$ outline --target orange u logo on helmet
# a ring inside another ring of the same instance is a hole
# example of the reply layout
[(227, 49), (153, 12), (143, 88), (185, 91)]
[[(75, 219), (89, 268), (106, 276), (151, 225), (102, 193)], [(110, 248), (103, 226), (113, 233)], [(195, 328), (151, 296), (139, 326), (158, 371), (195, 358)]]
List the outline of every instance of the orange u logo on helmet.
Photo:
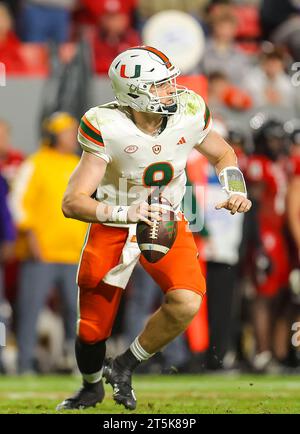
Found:
[(127, 76), (125, 70), (127, 65), (123, 64), (121, 66), (120, 72), (120, 76), (123, 78), (136, 78), (140, 77), (141, 73), (141, 65), (135, 65), (135, 74), (132, 76)]

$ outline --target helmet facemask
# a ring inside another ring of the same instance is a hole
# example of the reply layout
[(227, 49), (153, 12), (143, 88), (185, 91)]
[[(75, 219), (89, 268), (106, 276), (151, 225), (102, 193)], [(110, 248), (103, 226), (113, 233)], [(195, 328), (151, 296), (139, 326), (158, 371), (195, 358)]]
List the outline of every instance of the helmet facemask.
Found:
[[(180, 102), (179, 96), (187, 90), (184, 86), (178, 85), (176, 78), (179, 74), (179, 70), (175, 75), (162, 80), (156, 82), (148, 83), (146, 91), (143, 92), (148, 96), (149, 102), (146, 108), (146, 112), (156, 113), (166, 115), (170, 115), (175, 113), (181, 109), (182, 105)], [(160, 92), (160, 87), (170, 85), (174, 90), (174, 92), (163, 96), (159, 96)], [(172, 102), (168, 104), (164, 103), (164, 101), (172, 98)], [(145, 84), (144, 82), (141, 87), (143, 91), (143, 87)]]

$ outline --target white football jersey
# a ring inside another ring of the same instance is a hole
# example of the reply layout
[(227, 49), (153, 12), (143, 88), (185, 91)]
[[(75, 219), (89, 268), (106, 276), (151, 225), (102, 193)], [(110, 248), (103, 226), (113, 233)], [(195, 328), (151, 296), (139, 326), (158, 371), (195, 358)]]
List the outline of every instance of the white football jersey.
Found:
[(164, 189), (163, 195), (168, 199), (175, 209), (179, 209), (185, 190), (186, 179), (185, 170), (187, 159), (194, 146), (200, 144), (211, 129), (211, 120), (209, 110), (203, 99), (191, 90), (180, 96), (185, 109), (168, 117), (166, 128), (158, 136), (152, 136), (139, 129), (117, 102), (113, 102), (92, 108), (86, 112), (81, 121), (78, 136), (82, 149), (104, 159), (108, 163), (104, 177), (97, 191), (97, 200), (110, 205), (130, 205), (135, 201), (139, 201), (146, 198), (149, 194), (151, 186), (158, 186)]

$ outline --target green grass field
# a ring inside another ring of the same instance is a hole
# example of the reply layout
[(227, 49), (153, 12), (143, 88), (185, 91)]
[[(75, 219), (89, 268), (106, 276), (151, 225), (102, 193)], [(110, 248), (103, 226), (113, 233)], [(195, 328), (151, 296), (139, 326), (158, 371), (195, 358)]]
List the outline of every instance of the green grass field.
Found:
[[(300, 413), (300, 376), (288, 376), (284, 377), (268, 376), (230, 376), (172, 375), (170, 376), (135, 376), (134, 384), (138, 402), (138, 407), (135, 413), (157, 414), (162, 413), (193, 413), (197, 414), (216, 413)], [(55, 408), (57, 404), (76, 390), (80, 383), (79, 377), (63, 376), (43, 376), (39, 377), (0, 377), (0, 413), (55, 413)], [(112, 398), (111, 388), (106, 384), (106, 399), (95, 408), (83, 411), (75, 411), (75, 413), (102, 413), (106, 414), (123, 413), (132, 413), (115, 404)]]

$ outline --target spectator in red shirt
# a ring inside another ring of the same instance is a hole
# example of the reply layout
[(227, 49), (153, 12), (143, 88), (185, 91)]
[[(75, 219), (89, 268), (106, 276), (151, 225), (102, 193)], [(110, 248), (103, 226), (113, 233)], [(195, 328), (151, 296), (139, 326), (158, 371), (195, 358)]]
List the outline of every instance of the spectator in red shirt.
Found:
[(102, 11), (100, 15), (97, 29), (93, 38), (93, 47), (95, 70), (97, 74), (106, 74), (113, 59), (121, 52), (132, 46), (140, 45), (140, 38), (138, 34), (131, 26), (131, 18), (129, 13), (128, 4), (118, 1), (107, 0), (102, 3)]
[(4, 3), (0, 3), (0, 62), (5, 63), (6, 72), (8, 73), (23, 70), (23, 63), (22, 58), (19, 51), (20, 46), (20, 42), (13, 30), (13, 22), (8, 8)]
[(11, 146), (10, 127), (8, 123), (0, 118), (0, 170), (1, 174), (6, 180), (8, 184), (11, 184), (16, 174), (17, 169), (24, 159), (23, 155), (20, 151), (12, 149)]
[(79, 12), (80, 14), (79, 21), (97, 25), (100, 17), (108, 11), (113, 12), (122, 10), (122, 12), (128, 15), (131, 23), (132, 19), (132, 14), (134, 10), (137, 5), (137, 0), (104, 0), (100, 1), (90, 0), (80, 0), (82, 7)]

